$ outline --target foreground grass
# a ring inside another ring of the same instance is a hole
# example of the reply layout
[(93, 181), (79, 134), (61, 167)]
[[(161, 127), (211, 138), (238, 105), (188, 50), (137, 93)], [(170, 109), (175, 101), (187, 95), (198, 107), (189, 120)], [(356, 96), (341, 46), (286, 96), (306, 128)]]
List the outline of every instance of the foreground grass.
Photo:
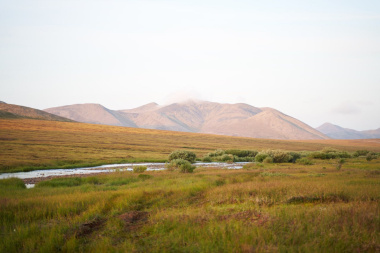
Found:
[(155, 161), (164, 161), (173, 150), (182, 149), (193, 151), (200, 157), (216, 149), (251, 149), (256, 150), (269, 149), (279, 149), (295, 151), (308, 150), (314, 151), (329, 147), (347, 151), (355, 151), (359, 149), (366, 149), (372, 151), (380, 152), (380, 140), (343, 140), (305, 141), (287, 141), (232, 137), (224, 136), (143, 129), (89, 124), (20, 119), (0, 119), (0, 172), (7, 172), (26, 171), (40, 169), (86, 167), (112, 163)]
[(18, 179), (0, 180), (0, 225), (1, 229), (0, 252), (208, 252), (274, 252), (278, 251), (303, 252), (378, 252), (380, 248), (380, 159), (368, 162), (361, 158), (349, 159), (340, 170), (336, 170), (336, 160), (314, 161), (314, 165), (282, 164), (266, 164), (262, 166), (252, 166), (248, 169), (238, 170), (206, 169), (198, 168), (191, 174), (163, 171), (140, 174), (121, 172), (96, 177), (55, 179), (39, 183), (34, 189), (25, 189)]

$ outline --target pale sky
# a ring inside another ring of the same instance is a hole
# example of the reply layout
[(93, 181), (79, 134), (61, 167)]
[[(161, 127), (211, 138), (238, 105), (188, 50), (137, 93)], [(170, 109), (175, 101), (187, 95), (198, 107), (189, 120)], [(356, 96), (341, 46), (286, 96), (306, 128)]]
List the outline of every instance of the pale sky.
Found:
[(0, 101), (42, 109), (58, 106), (81, 103), (98, 103), (110, 109), (129, 109), (151, 102), (164, 104), (183, 99), (192, 98), (224, 103), (245, 103), (258, 107), (272, 107), (315, 127), (327, 122), (358, 130), (376, 129), (380, 127), (380, 0), (320, 0), (316, 1), (294, 0), (233, 0), (229, 1), (193, 0), (134, 0), (0, 0)]

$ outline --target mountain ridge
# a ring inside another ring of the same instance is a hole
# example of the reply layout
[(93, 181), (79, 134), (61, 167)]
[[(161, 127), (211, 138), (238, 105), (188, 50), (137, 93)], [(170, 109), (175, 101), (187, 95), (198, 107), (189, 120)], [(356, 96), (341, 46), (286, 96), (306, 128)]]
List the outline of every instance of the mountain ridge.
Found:
[(57, 107), (45, 109), (46, 112), (69, 118), (80, 122), (133, 127), (177, 131), (203, 133), (259, 138), (280, 139), (328, 139), (330, 138), (304, 123), (275, 109), (267, 107), (261, 108), (242, 103), (232, 104), (189, 100), (184, 102), (174, 103), (166, 105), (159, 105), (156, 103), (149, 103), (136, 108), (119, 110), (111, 110), (99, 104), (80, 104)]
[(0, 104), (0, 118), (15, 118), (13, 119), (22, 118), (34, 119), (45, 120), (56, 121), (69, 122), (73, 122), (73, 120), (55, 115), (44, 111), (24, 106), (9, 104), (6, 103), (1, 101)]
[(344, 128), (340, 126), (332, 124), (327, 122), (316, 128), (317, 130), (334, 139), (365, 139), (380, 138), (380, 128), (373, 130), (369, 130), (359, 131), (347, 128)]

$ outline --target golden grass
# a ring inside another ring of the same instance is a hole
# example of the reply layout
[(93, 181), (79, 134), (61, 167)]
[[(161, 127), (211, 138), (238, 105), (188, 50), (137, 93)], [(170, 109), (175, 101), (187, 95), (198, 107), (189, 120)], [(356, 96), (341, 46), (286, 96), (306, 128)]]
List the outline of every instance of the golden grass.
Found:
[[(197, 168), (192, 174), (164, 171), (153, 171), (138, 175), (131, 172), (118, 172), (81, 179), (79, 186), (72, 185), (73, 178), (55, 179), (41, 183), (32, 189), (24, 189), (14, 180), (0, 180), (0, 252), (276, 252), (378, 252), (380, 248), (380, 182), (379, 159), (368, 162), (363, 157), (348, 159), (339, 172), (334, 166), (335, 160), (314, 160), (315, 165), (283, 164), (267, 164), (253, 169), (231, 170)], [(56, 185), (64, 180), (67, 184)]]
[(325, 147), (330, 147), (341, 150), (352, 151), (359, 149), (364, 149), (380, 152), (380, 140), (341, 140), (309, 141), (293, 141), (258, 139), (179, 132), (132, 128), (90, 124), (22, 119), (0, 119), (0, 172), (34, 169), (39, 168), (53, 168), (69, 166), (73, 167), (132, 161), (151, 161), (165, 160), (170, 152), (177, 149), (184, 149), (192, 151), (201, 156), (216, 149), (251, 149), (255, 150), (270, 149), (279, 149), (296, 151), (307, 150), (320, 150)]

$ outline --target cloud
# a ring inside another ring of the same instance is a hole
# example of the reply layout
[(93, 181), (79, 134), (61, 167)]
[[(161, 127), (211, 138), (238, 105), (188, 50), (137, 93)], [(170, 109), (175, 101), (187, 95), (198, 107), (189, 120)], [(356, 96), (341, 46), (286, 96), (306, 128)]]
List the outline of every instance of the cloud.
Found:
[(202, 96), (197, 92), (192, 90), (191, 91), (187, 90), (180, 90), (172, 93), (165, 97), (164, 102), (165, 105), (175, 103), (184, 102), (188, 100), (202, 100)]

